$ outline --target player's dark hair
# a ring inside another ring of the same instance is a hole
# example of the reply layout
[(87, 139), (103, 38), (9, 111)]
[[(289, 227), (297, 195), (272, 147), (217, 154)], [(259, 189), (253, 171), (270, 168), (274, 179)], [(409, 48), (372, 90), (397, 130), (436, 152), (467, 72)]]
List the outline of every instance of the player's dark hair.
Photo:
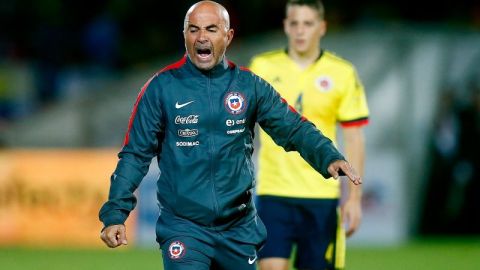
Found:
[(286, 13), (290, 6), (298, 5), (301, 6), (307, 6), (317, 11), (319, 15), (320, 19), (322, 19), (323, 20), (325, 16), (325, 9), (323, 4), (321, 0), (288, 0), (286, 6)]

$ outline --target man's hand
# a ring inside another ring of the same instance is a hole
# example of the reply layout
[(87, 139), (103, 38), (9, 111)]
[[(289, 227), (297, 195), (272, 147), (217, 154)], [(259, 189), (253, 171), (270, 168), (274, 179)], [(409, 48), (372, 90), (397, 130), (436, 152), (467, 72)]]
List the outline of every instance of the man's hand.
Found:
[(111, 248), (115, 248), (123, 244), (123, 245), (127, 245), (126, 232), (126, 230), (125, 225), (121, 224), (119, 225), (112, 225), (105, 228), (104, 229), (101, 233), (101, 238), (103, 242), (105, 242), (106, 245)]
[(356, 173), (348, 162), (344, 160), (336, 160), (330, 164), (327, 170), (334, 179), (338, 179), (341, 170), (355, 185), (358, 185), (362, 183), (361, 177)]

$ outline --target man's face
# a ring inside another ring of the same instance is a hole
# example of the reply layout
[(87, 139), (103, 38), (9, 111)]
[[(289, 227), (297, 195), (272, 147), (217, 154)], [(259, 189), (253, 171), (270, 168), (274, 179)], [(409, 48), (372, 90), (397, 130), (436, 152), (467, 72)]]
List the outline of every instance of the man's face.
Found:
[(326, 33), (326, 22), (319, 17), (318, 11), (310, 7), (303, 5), (293, 5), (287, 8), (287, 15), (284, 21), (284, 30), (288, 38), (289, 48), (300, 54), (307, 54), (319, 48), (321, 37)]
[(185, 45), (189, 56), (195, 66), (202, 70), (210, 70), (221, 61), (225, 53), (227, 47), (230, 43), (233, 37), (233, 30), (231, 29), (227, 30), (225, 20), (216, 6), (206, 4), (208, 5), (200, 5), (193, 10), (188, 19), (184, 31)]

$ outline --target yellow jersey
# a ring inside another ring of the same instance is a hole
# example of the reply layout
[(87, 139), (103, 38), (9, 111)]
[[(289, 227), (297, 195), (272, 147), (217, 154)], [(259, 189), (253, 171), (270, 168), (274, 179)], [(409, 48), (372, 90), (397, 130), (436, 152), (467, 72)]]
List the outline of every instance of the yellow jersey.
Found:
[[(258, 55), (252, 59), (250, 69), (271, 84), (289, 104), (319, 128), (324, 135), (328, 137), (335, 143), (337, 122), (344, 126), (359, 126), (367, 124), (369, 113), (364, 89), (352, 64), (328, 51), (322, 50), (318, 59), (307, 68), (302, 69), (290, 58), (285, 50), (277, 50)], [(297, 152), (286, 152), (274, 143), (272, 139), (262, 130), (260, 134), (259, 166), (258, 177), (257, 194), (299, 198), (340, 198), (340, 182), (332, 179), (326, 180), (307, 163), (302, 158)]]

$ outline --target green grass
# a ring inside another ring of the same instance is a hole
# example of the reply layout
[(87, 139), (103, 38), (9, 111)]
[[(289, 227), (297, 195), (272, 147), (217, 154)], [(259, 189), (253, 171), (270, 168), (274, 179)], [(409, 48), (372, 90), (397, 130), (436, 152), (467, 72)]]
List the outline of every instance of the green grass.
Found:
[(438, 270), (476, 270), (480, 269), (480, 238), (471, 238), (469, 239), (436, 239), (418, 240), (399, 247), (373, 248), (349, 248), (347, 255), (347, 269), (361, 270), (366, 269), (411, 270), (423, 270), (427, 269)]
[[(414, 241), (408, 244), (396, 247), (351, 247), (347, 254), (347, 270), (373, 270), (378, 269), (397, 270), (425, 270), (429, 269), (436, 270), (475, 270), (480, 269), (480, 239), (476, 238), (468, 239), (431, 239)], [(81, 270), (89, 269), (100, 270), (125, 270), (129, 269), (156, 270), (162, 270), (160, 252), (154, 249), (138, 249), (130, 248), (85, 250), (87, 249), (17, 248), (0, 247), (0, 269), (15, 270), (19, 269), (36, 270)]]
[(43, 248), (39, 249), (27, 248), (0, 248), (0, 269), (11, 270), (107, 270), (127, 270), (131, 269), (154, 270), (163, 270), (160, 252), (155, 250), (132, 249), (134, 248), (104, 249), (89, 250), (83, 249), (59, 249)]

